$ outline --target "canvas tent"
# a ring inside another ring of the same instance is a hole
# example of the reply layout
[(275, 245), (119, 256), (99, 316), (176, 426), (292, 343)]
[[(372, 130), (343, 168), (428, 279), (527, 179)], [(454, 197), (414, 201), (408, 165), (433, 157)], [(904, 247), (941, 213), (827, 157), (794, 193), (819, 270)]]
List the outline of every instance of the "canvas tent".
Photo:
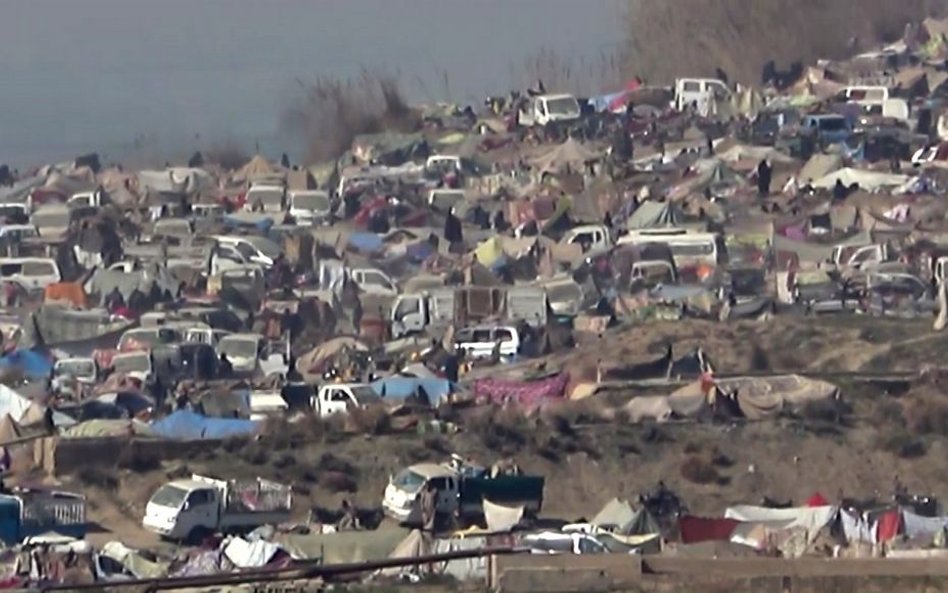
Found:
[(590, 522), (594, 526), (618, 535), (630, 536), (635, 535), (646, 535), (655, 534), (660, 532), (659, 526), (646, 509), (642, 508), (636, 510), (629, 501), (617, 498), (608, 501)]
[(814, 180), (810, 185), (817, 189), (832, 189), (839, 180), (844, 186), (849, 187), (855, 184), (861, 189), (868, 191), (874, 191), (886, 188), (897, 188), (909, 182), (910, 176), (849, 168), (842, 168)]
[(626, 223), (629, 230), (676, 227), (680, 225), (683, 219), (683, 214), (679, 208), (670, 202), (645, 201), (632, 214)]
[(602, 157), (600, 153), (584, 145), (573, 138), (569, 139), (532, 160), (532, 165), (542, 173), (558, 173), (568, 168), (581, 169), (584, 164), (595, 161)]

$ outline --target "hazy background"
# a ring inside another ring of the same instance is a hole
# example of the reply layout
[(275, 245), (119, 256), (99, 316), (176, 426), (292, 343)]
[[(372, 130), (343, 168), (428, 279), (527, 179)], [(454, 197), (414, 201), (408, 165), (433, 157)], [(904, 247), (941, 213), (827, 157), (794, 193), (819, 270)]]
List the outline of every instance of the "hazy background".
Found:
[(0, 23), (0, 161), (22, 166), (98, 150), (106, 159), (139, 160), (180, 156), (215, 143), (236, 142), (252, 150), (258, 145), (270, 154), (298, 150), (287, 131), (280, 129), (280, 113), (300, 90), (300, 83), (321, 76), (354, 77), (366, 69), (399, 74), (404, 93), (413, 101), (478, 102), (490, 92), (500, 93), (533, 77), (537, 70), (565, 70), (562, 86), (587, 87), (603, 84), (607, 61), (619, 52), (623, 37), (622, 0), (17, 0), (4, 3), (6, 15)]

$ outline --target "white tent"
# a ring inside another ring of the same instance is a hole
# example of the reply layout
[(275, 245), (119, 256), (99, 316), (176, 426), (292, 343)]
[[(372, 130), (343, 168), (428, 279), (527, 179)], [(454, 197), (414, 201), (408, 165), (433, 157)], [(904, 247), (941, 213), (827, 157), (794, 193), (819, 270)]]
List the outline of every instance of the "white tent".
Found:
[(838, 179), (844, 186), (849, 187), (854, 184), (858, 184), (859, 188), (868, 191), (875, 191), (885, 188), (896, 188), (905, 184), (910, 180), (910, 176), (862, 170), (851, 168), (843, 168), (828, 174), (811, 182), (812, 187), (819, 189), (832, 189), (836, 184)]

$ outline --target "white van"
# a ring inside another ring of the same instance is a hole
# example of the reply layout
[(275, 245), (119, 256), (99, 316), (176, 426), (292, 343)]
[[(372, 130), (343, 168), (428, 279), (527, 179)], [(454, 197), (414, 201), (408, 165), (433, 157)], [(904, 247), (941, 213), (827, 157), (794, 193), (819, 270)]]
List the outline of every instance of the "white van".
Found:
[(517, 355), (520, 346), (519, 331), (513, 326), (478, 326), (460, 330), (455, 337), (455, 345), (464, 351), (466, 355), (472, 358), (490, 358), (499, 342), (501, 358), (511, 358)]
[(879, 115), (904, 121), (909, 118), (909, 106), (905, 100), (891, 97), (889, 89), (883, 86), (848, 86), (841, 92), (840, 97), (847, 103), (858, 105), (868, 113), (874, 115)]
[(683, 78), (676, 80), (673, 107), (678, 111), (685, 111), (690, 105), (695, 105), (699, 114), (706, 117), (710, 114), (713, 101), (729, 100), (733, 94), (723, 81), (716, 79)]
[(288, 195), (289, 201), (289, 213), (295, 219), (297, 224), (303, 226), (309, 226), (329, 223), (332, 211), (332, 205), (328, 192), (320, 190), (291, 190)]
[(14, 258), (0, 258), (0, 277), (3, 281), (16, 283), (28, 290), (42, 290), (52, 284), (60, 282), (62, 278), (58, 263), (52, 258), (18, 257)]
[(521, 126), (546, 125), (550, 123), (577, 120), (581, 115), (581, 110), (578, 100), (571, 94), (550, 94), (533, 97), (528, 104), (526, 110), (519, 112), (519, 122)]
[(679, 269), (703, 264), (715, 267), (722, 262), (725, 251), (722, 237), (715, 233), (706, 233), (692, 232), (687, 229), (672, 228), (668, 229), (655, 229), (632, 231), (618, 240), (618, 245), (641, 245), (651, 243), (662, 243), (669, 247), (675, 264)]

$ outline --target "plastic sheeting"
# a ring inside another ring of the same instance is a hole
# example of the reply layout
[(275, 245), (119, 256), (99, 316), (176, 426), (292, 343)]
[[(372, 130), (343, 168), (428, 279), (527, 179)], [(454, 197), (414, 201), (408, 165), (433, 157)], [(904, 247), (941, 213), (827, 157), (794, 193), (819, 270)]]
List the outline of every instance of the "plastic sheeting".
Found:
[(743, 505), (728, 508), (725, 513), (725, 518), (745, 522), (756, 522), (760, 523), (781, 522), (786, 529), (801, 528), (806, 530), (808, 541), (812, 541), (820, 530), (836, 517), (838, 508), (833, 506), (817, 507), (803, 507), (784, 509), (774, 509), (763, 507)]
[(10, 353), (0, 358), (0, 368), (18, 369), (27, 377), (35, 379), (41, 379), (49, 376), (53, 366), (51, 361), (44, 355), (32, 350), (25, 350), (21, 349)]
[(483, 505), (485, 520), (488, 530), (492, 533), (505, 533), (510, 531), (519, 524), (524, 514), (524, 505), (513, 507), (493, 503), (485, 499)]
[(178, 440), (188, 440), (221, 439), (230, 437), (252, 435), (260, 428), (258, 423), (250, 420), (211, 418), (203, 416), (187, 410), (179, 410), (151, 425), (154, 433), (161, 437)]
[(451, 382), (445, 379), (437, 378), (425, 378), (393, 376), (372, 383), (372, 387), (378, 395), (386, 400), (403, 400), (418, 394), (420, 389), (424, 391), (429, 403), (434, 406), (438, 405), (447, 399), (452, 390)]
[(847, 168), (843, 168), (816, 179), (811, 183), (812, 187), (819, 189), (832, 189), (836, 184), (837, 180), (841, 181), (844, 186), (849, 187), (856, 183), (861, 190), (874, 191), (884, 188), (896, 188), (904, 185), (910, 181), (910, 176)]
[(224, 556), (238, 568), (244, 569), (251, 568), (258, 568), (264, 566), (270, 562), (280, 549), (279, 545), (260, 540), (249, 542), (240, 537), (234, 537), (227, 544), (223, 551)]
[(373, 531), (346, 531), (334, 533), (301, 535), (293, 534), (279, 534), (272, 540), (286, 551), (295, 560), (321, 560), (323, 564), (335, 564), (365, 562), (385, 559), (389, 557), (409, 533), (409, 530), (397, 528), (386, 528)]

